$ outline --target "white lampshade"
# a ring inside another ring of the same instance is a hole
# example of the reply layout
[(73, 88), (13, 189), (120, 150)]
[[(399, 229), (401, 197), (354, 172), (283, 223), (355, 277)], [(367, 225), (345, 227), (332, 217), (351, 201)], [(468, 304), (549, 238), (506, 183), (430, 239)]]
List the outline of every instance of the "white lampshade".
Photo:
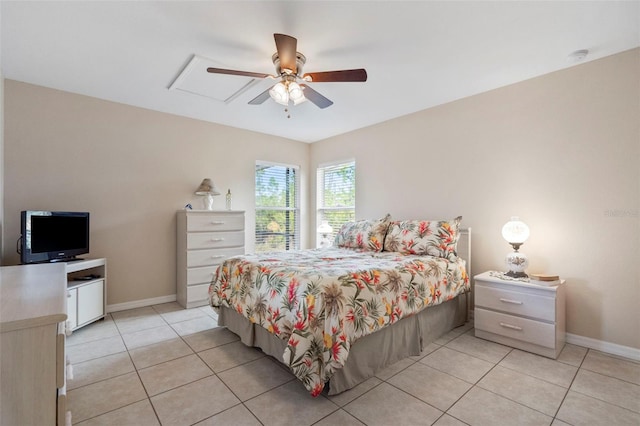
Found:
[(505, 224), (502, 229), (502, 235), (505, 240), (509, 243), (522, 244), (528, 239), (530, 234), (529, 227), (516, 216), (512, 216), (510, 221)]
[(278, 103), (284, 105), (288, 105), (289, 99), (289, 93), (286, 86), (281, 82), (279, 82), (270, 89), (269, 93), (272, 99)]
[(317, 232), (321, 234), (329, 234), (333, 232), (333, 228), (329, 225), (328, 221), (324, 220), (320, 223), (322, 224), (317, 228)]

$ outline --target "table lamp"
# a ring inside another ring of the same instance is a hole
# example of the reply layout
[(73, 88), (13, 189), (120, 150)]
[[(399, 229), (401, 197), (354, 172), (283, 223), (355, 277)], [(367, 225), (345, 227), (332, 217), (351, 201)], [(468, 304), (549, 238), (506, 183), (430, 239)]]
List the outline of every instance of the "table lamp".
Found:
[(213, 196), (220, 195), (220, 192), (216, 189), (214, 184), (211, 179), (205, 178), (195, 192), (196, 195), (204, 196), (203, 201), (205, 211), (206, 210), (213, 210)]
[(502, 237), (513, 247), (514, 251), (510, 253), (506, 256), (505, 261), (509, 269), (506, 275), (515, 278), (523, 278), (528, 276), (525, 272), (525, 270), (528, 265), (528, 260), (525, 254), (518, 251), (520, 247), (528, 238), (530, 234), (529, 227), (515, 216), (514, 216), (502, 227)]
[(322, 237), (320, 241), (320, 248), (326, 248), (331, 246), (331, 242), (328, 237), (328, 234), (331, 234), (333, 231), (332, 227), (329, 225), (328, 221), (324, 220), (323, 220), (320, 225), (317, 229), (317, 231), (321, 236)]

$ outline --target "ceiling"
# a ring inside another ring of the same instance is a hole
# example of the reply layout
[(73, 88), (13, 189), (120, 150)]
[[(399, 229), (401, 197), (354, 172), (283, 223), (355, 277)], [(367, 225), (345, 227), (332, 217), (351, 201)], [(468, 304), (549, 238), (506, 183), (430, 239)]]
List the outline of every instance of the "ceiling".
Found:
[[(340, 2), (318, 1), (128, 1), (2, 1), (0, 8), (3, 77), (20, 81), (310, 143), (424, 109), (575, 65), (566, 56), (577, 49), (590, 49), (585, 62), (640, 46), (640, 1), (539, 1), (527, 2), (505, 1), (358, 1)], [(298, 50), (308, 57), (304, 72), (366, 68), (369, 77), (366, 83), (309, 83), (313, 88), (335, 102), (324, 110), (308, 102), (289, 108), (290, 119), (282, 106), (269, 99), (260, 106), (246, 104), (274, 82), (269, 79), (254, 81), (246, 77), (206, 74), (206, 66), (274, 74), (271, 55), (276, 51), (272, 33), (284, 33), (298, 38)], [(189, 80), (175, 80), (196, 54), (201, 60), (190, 70)], [(250, 82), (249, 87), (228, 103), (223, 100)]]

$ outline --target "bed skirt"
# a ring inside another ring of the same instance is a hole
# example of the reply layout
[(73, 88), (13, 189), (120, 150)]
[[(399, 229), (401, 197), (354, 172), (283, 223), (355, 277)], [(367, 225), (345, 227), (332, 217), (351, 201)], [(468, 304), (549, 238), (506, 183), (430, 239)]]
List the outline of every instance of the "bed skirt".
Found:
[[(403, 319), (389, 326), (357, 340), (351, 347), (345, 366), (334, 374), (329, 382), (328, 395), (334, 395), (349, 389), (366, 380), (385, 368), (407, 357), (419, 355), (423, 348), (453, 328), (463, 325), (467, 320), (467, 301), (468, 293), (460, 295), (454, 299), (425, 309), (417, 314)], [(218, 324), (237, 334), (245, 345), (259, 348), (266, 354), (283, 363), (283, 354), (288, 341), (278, 338), (259, 325), (254, 324), (231, 308), (220, 307), (218, 318)]]

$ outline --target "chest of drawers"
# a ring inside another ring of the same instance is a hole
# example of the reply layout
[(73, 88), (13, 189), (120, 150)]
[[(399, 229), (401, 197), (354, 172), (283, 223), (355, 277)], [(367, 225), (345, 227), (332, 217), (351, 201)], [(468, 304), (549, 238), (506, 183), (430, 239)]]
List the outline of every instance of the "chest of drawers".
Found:
[(555, 359), (563, 348), (565, 341), (565, 285), (563, 280), (559, 285), (546, 287), (513, 280), (503, 280), (486, 272), (475, 277), (475, 298), (474, 321), (476, 337), (489, 340)]
[(36, 264), (16, 266), (0, 267), (0, 377), (0, 425), (65, 425), (69, 415), (66, 409), (66, 371), (65, 338), (66, 303), (67, 299), (65, 266), (61, 264)]
[(208, 301), (208, 289), (218, 266), (228, 257), (244, 254), (245, 226), (245, 216), (243, 211), (210, 211), (183, 210), (177, 212), (177, 301), (182, 307), (189, 308), (206, 305)]

